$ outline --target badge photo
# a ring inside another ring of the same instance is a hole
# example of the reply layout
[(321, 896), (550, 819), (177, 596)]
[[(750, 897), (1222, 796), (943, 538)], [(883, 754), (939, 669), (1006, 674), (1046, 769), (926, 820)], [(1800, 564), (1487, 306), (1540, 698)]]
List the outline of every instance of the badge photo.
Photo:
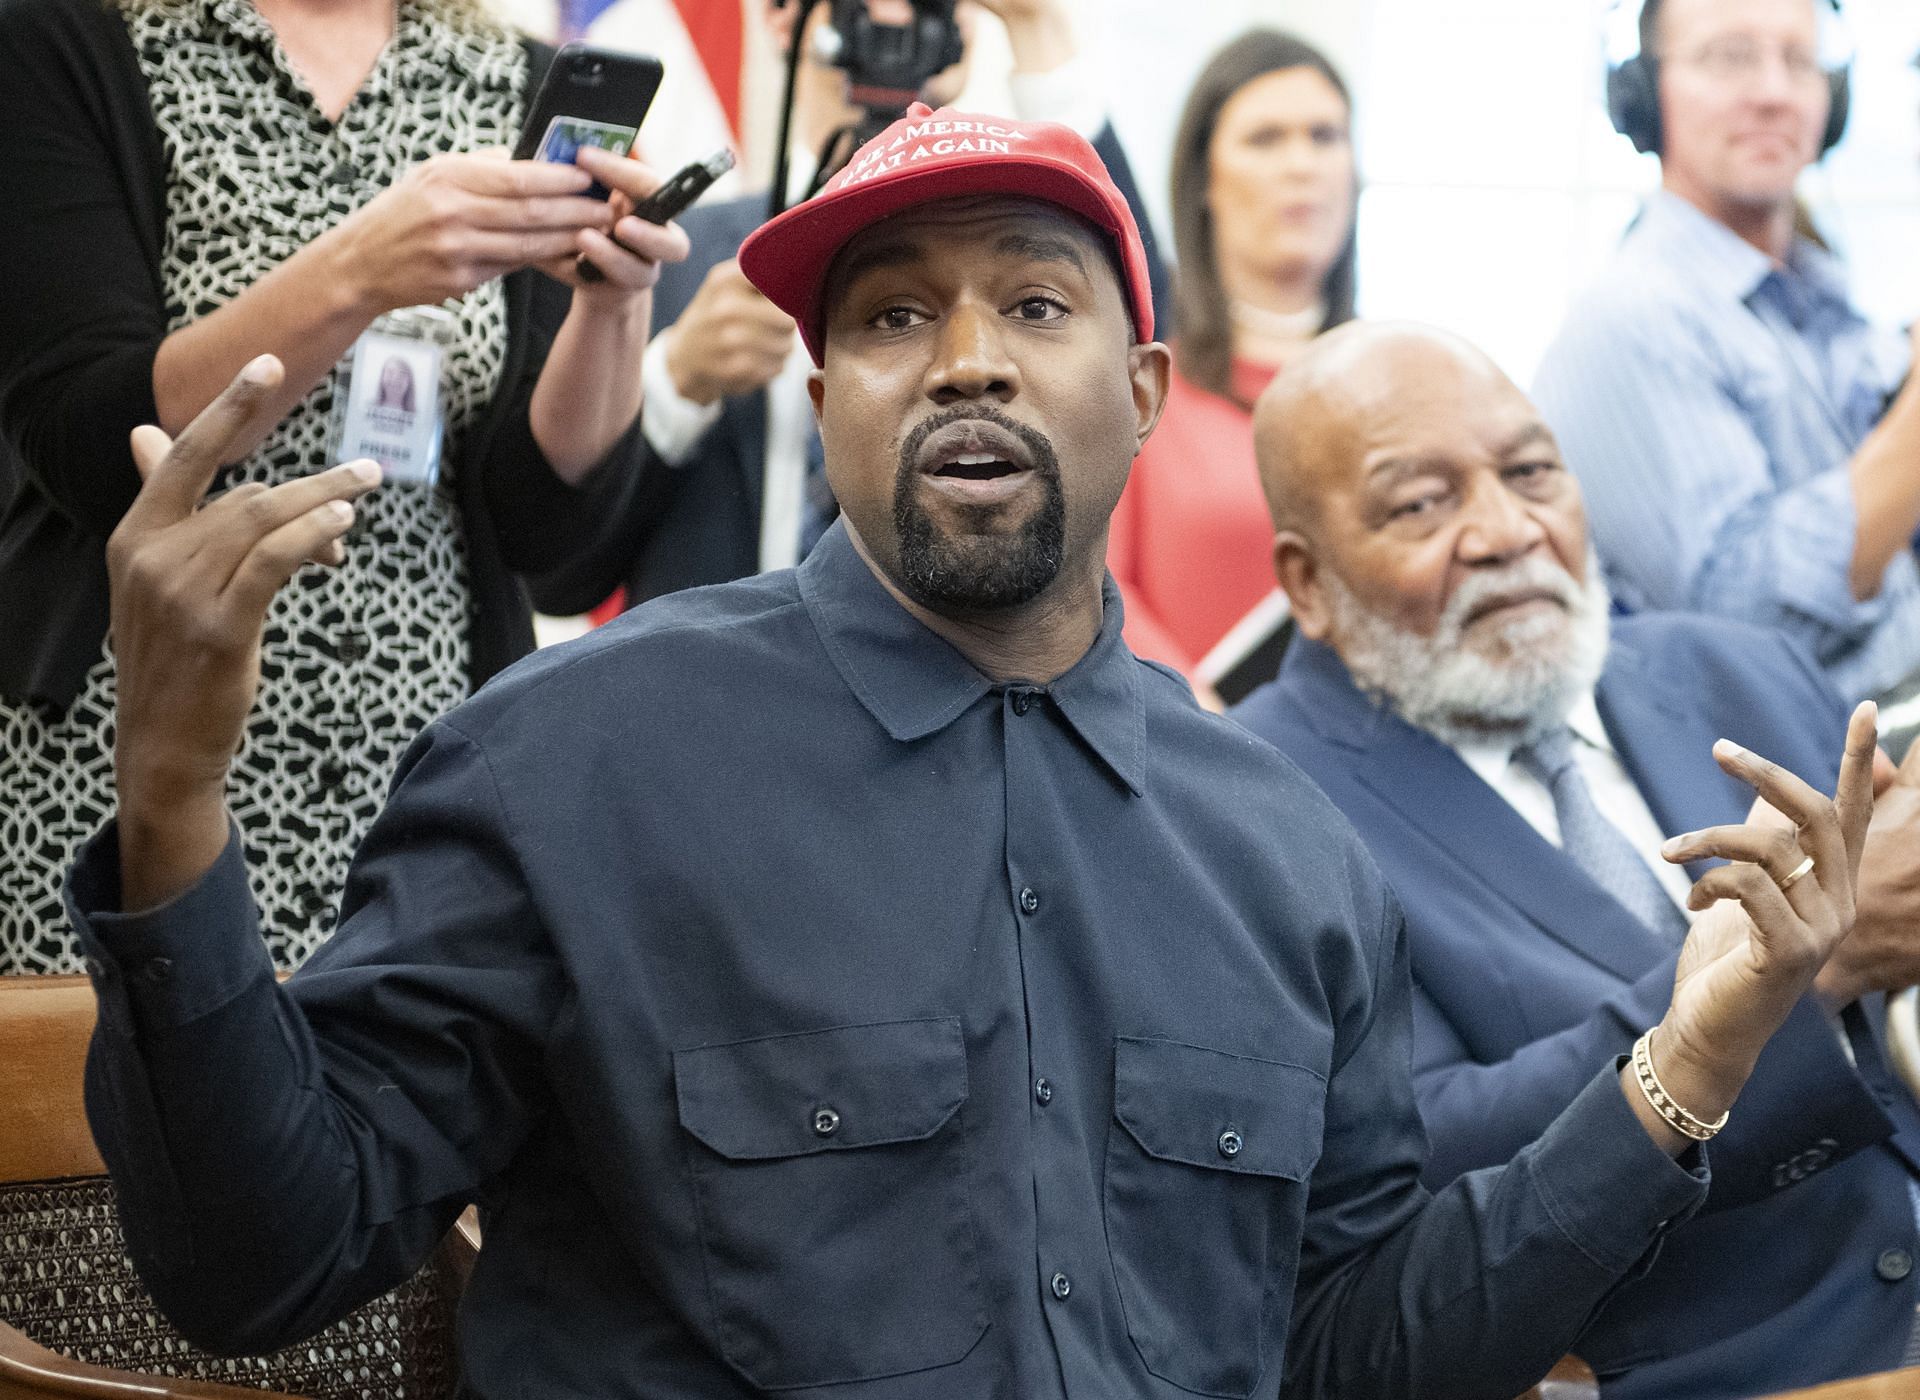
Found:
[(439, 391), (443, 349), (434, 340), (382, 331), (377, 327), (364, 333), (353, 349), (348, 373), (340, 391), (345, 403), (336, 440), (335, 460), (370, 458), (381, 463), (388, 481), (431, 485), (437, 477), (441, 433)]

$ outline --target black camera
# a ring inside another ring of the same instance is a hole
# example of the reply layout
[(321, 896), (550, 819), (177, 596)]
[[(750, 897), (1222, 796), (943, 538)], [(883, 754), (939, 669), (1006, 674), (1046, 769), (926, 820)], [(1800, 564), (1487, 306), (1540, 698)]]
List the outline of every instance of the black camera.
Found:
[[(955, 16), (956, 0), (911, 0), (911, 18), (904, 24), (877, 22), (871, 16), (868, 0), (829, 0), (829, 20), (813, 38), (814, 52), (820, 60), (847, 71), (849, 99), (860, 114), (854, 124), (834, 134), (823, 151), (809, 195), (815, 191), (863, 144), (900, 117), (929, 79), (962, 59), (965, 45)], [(775, 0), (776, 5), (794, 5), (798, 12), (794, 30), (796, 39), (788, 58), (786, 93), (776, 158), (776, 178), (769, 205), (769, 217), (784, 209), (788, 146), (801, 44), (811, 12), (824, 0)]]
[(831, 0), (829, 27), (820, 30), (815, 49), (824, 60), (847, 70), (851, 101), (871, 114), (873, 135), (903, 113), (931, 77), (961, 60), (964, 45), (955, 17), (955, 0), (913, 0), (911, 20), (903, 25), (875, 22), (866, 0)]

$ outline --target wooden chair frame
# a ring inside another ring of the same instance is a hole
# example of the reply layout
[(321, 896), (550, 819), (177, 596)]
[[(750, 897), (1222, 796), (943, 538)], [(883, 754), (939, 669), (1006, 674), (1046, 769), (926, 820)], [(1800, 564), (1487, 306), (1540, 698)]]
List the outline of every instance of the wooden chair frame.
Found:
[[(86, 1049), (95, 1017), (94, 995), (88, 979), (81, 976), (0, 976), (0, 1103), (8, 1104), (8, 1131), (0, 1136), (0, 1184), (93, 1177), (106, 1174), (85, 1119), (82, 1078)], [(0, 1319), (0, 1400), (45, 1400), (49, 1397), (84, 1397), (88, 1400), (258, 1400), (272, 1391), (110, 1369), (69, 1359), (42, 1347)], [(480, 1230), (473, 1209), (467, 1209), (439, 1247), (436, 1256), (463, 1292), (480, 1246)]]

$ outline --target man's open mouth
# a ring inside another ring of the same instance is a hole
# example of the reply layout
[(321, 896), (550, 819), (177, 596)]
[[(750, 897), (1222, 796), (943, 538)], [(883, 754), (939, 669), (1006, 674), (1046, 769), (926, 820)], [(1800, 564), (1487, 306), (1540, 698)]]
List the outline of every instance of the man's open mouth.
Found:
[(986, 454), (965, 454), (938, 464), (933, 471), (933, 475), (969, 480), (989, 480), (1023, 470), (1010, 460)]

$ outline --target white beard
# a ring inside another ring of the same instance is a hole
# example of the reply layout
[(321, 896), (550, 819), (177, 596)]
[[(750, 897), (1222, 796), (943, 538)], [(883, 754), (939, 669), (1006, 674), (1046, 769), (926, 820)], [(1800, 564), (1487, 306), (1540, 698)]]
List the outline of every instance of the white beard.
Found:
[[(1537, 739), (1563, 723), (1580, 698), (1592, 690), (1603, 670), (1609, 645), (1611, 600), (1596, 564), (1591, 561), (1584, 587), (1551, 560), (1534, 555), (1507, 569), (1471, 575), (1449, 601), (1431, 636), (1419, 635), (1369, 609), (1331, 572), (1324, 576), (1342, 657), (1360, 690), (1453, 748), (1502, 741), (1517, 746)], [(1565, 608), (1533, 608), (1504, 625), (1478, 624), (1470, 641), (1464, 638), (1466, 618), (1485, 601), (1519, 589), (1552, 591)]]

